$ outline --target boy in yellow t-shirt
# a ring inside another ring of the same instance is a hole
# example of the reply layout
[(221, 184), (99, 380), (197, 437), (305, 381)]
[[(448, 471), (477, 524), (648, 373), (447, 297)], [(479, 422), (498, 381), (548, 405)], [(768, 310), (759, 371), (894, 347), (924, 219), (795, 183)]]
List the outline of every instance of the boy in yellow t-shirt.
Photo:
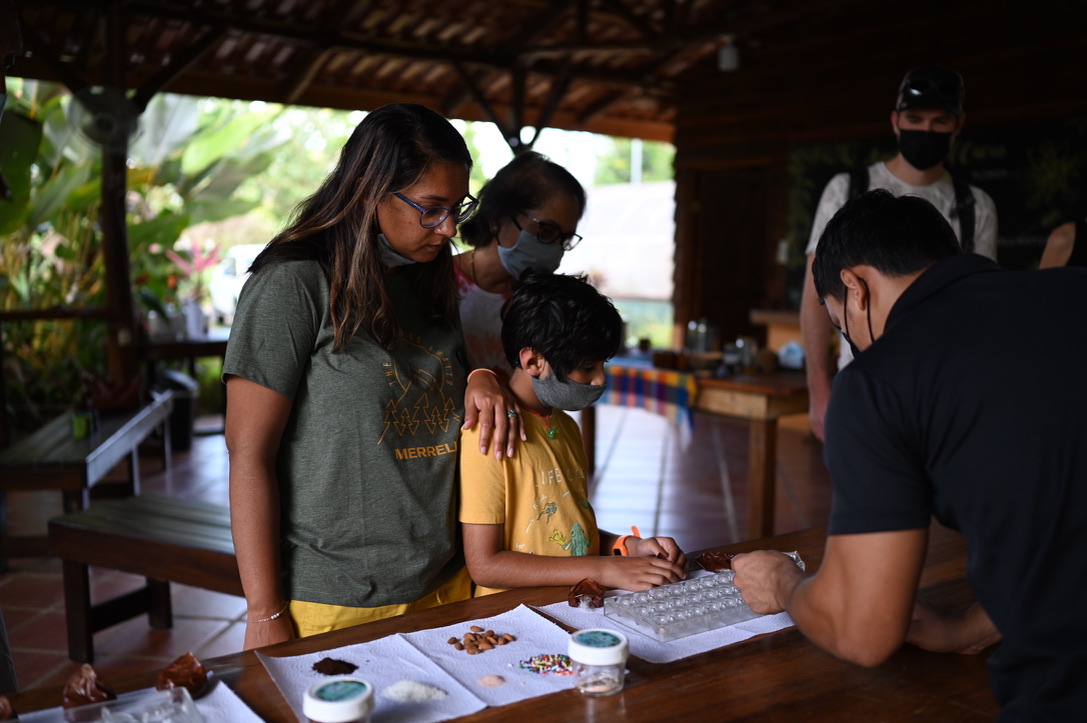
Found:
[[(605, 587), (640, 590), (686, 578), (686, 558), (672, 538), (622, 536), (598, 529), (588, 495), (586, 457), (577, 425), (563, 410), (581, 410), (596, 401), (604, 390), (604, 363), (619, 350), (622, 320), (612, 304), (581, 277), (528, 270), (503, 309), (502, 340), (505, 354), (514, 370), (507, 385), (519, 404), (509, 415), (522, 414), (527, 440), (519, 445), (516, 455), (498, 460), (486, 455), (466, 454), (460, 456), (460, 513), (467, 566), (480, 596), (519, 586), (571, 585), (590, 577)], [(478, 428), (462, 431), (462, 449), (478, 449)]]

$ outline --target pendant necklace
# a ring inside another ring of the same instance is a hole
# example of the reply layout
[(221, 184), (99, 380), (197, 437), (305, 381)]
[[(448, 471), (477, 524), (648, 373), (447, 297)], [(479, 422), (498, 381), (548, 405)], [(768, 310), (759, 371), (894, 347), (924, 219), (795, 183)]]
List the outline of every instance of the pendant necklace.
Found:
[(526, 407), (527, 409), (541, 419), (545, 423), (547, 437), (550, 439), (555, 439), (558, 431), (551, 426), (551, 418), (553, 410), (549, 412), (545, 415), (535, 411), (530, 408)]

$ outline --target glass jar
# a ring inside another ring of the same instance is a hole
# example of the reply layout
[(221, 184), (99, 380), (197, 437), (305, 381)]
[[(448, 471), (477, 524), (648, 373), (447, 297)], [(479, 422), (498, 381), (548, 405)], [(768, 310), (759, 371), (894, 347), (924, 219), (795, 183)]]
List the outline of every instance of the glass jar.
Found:
[(303, 714), (313, 723), (369, 723), (374, 704), (374, 688), (366, 681), (360, 678), (348, 676), (337, 676), (312, 685), (307, 691), (303, 703)]
[(609, 629), (592, 628), (576, 631), (570, 635), (568, 652), (574, 671), (576, 688), (584, 694), (591, 696), (607, 696), (618, 692), (623, 689), (629, 646), (627, 638), (621, 633)]

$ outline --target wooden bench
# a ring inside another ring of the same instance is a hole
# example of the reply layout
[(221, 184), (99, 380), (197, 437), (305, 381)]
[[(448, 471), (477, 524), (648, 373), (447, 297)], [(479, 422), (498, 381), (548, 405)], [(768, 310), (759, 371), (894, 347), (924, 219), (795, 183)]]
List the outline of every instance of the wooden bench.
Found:
[[(93, 662), (93, 633), (146, 612), (152, 627), (162, 630), (173, 626), (169, 582), (174, 582), (238, 596), (243, 594), (233, 546), (227, 508), (205, 502), (148, 494), (128, 498), (96, 502), (92, 507), (52, 519), (49, 523), (49, 536), (56, 554), (62, 561), (70, 658), (80, 662)], [(108, 600), (91, 603), (88, 566), (92, 565), (144, 576), (147, 580), (146, 586)]]
[(138, 447), (156, 430), (162, 431), (164, 467), (169, 468), (171, 450), (168, 423), (172, 409), (173, 391), (153, 393), (151, 401), (134, 412), (101, 414), (95, 431), (84, 439), (74, 439), (72, 431), (72, 412), (62, 414), (33, 433), (0, 452), (0, 571), (6, 569), (8, 557), (51, 556), (46, 535), (8, 537), (7, 492), (20, 490), (57, 490), (62, 493), (64, 512), (80, 510), (89, 505), (89, 491), (122, 460), (128, 458), (128, 476), (132, 494), (139, 494), (139, 470)]

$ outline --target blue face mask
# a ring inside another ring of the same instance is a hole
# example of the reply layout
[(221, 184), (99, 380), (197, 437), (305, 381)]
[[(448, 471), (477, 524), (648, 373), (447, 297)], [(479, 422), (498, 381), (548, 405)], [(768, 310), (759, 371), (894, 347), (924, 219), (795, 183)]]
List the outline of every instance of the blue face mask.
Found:
[(592, 405), (601, 397), (607, 386), (603, 384), (599, 385), (577, 383), (571, 380), (560, 380), (552, 370), (546, 377), (538, 378), (532, 377), (533, 390), (540, 402), (551, 407), (555, 407), (569, 411), (577, 411)]
[(401, 254), (395, 250), (387, 239), (384, 234), (379, 233), (377, 236), (378, 240), (378, 248), (380, 260), (384, 266), (391, 268), (418, 263), (417, 262)]
[(563, 257), (564, 249), (562, 243), (543, 243), (532, 233), (522, 230), (515, 245), (509, 248), (499, 245), (498, 250), (500, 262), (507, 273), (515, 279), (519, 280), (522, 273), (529, 268), (539, 268), (553, 273), (559, 266)]

